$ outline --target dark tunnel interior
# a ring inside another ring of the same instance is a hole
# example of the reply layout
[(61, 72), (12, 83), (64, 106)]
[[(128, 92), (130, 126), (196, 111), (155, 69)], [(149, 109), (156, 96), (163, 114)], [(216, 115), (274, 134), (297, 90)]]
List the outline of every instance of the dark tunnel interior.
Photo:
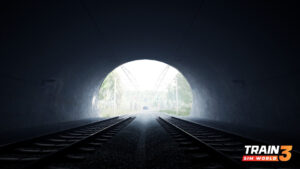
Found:
[(171, 65), (180, 70), (190, 83), (193, 93), (193, 106), (191, 114), (187, 119), (200, 121), (207, 125), (248, 137), (272, 142), (299, 145), (300, 94), (299, 67), (299, 12), (296, 1), (144, 1), (117, 2), (113, 1), (80, 0), (76, 1), (34, 1), (12, 2), (1, 5), (1, 49), (0, 76), (1, 106), (0, 131), (3, 143), (12, 140), (7, 133), (29, 132), (35, 129), (66, 123), (70, 124), (75, 121), (88, 121), (98, 117), (92, 108), (92, 98), (107, 74), (119, 65), (133, 60), (148, 59), (160, 61)]

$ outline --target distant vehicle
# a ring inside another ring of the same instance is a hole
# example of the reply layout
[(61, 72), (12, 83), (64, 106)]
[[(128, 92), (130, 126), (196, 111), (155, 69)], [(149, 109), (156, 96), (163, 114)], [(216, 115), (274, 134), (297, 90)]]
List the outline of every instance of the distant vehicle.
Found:
[(143, 110), (148, 110), (149, 109), (148, 106), (143, 106)]

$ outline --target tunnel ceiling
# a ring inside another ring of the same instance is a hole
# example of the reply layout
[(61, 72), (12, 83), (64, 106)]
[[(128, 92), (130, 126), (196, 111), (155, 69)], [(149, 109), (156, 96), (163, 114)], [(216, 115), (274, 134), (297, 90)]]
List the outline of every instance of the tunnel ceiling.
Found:
[(92, 97), (107, 73), (122, 63), (138, 59), (153, 59), (167, 63), (179, 69), (189, 81), (193, 90), (194, 98), (193, 116), (211, 120), (258, 127), (265, 125), (272, 126), (279, 122), (283, 113), (290, 121), (287, 128), (296, 123), (294, 119), (295, 113), (299, 108), (295, 92), (299, 94), (299, 78), (297, 60), (299, 42), (296, 38), (298, 27), (297, 23), (298, 19), (295, 4), (285, 4), (274, 1), (267, 3), (259, 1), (234, 1), (230, 2), (204, 1), (160, 1), (102, 2), (94, 0), (73, 2), (49, 1), (32, 1), (28, 3), (12, 3), (1, 7), (1, 18), (2, 22), (1, 33), (1, 90), (2, 116), (2, 124), (9, 126), (14, 122), (18, 122), (18, 117), (24, 120), (19, 127), (23, 127), (61, 121), (65, 121), (96, 116), (90, 109)]

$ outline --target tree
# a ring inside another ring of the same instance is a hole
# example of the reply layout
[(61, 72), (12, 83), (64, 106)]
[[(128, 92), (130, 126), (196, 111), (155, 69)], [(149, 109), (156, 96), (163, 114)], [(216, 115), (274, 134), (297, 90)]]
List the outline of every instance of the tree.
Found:
[(176, 114), (176, 84), (177, 82), (178, 101), (178, 106), (179, 111), (177, 115), (187, 115), (190, 113), (192, 105), (192, 92), (190, 87), (189, 84), (185, 78), (181, 73), (177, 73), (172, 82), (171, 81), (167, 87), (167, 91), (166, 95), (168, 108), (165, 110), (162, 111), (169, 113), (170, 114)]
[[(99, 108), (102, 114), (108, 114), (112, 113), (113, 109), (114, 99), (116, 99), (116, 103), (117, 107), (120, 107), (122, 95), (123, 93), (120, 76), (119, 75), (117, 72), (113, 71), (112, 72), (108, 74), (106, 78), (104, 80), (100, 88), (98, 95), (98, 100)], [(116, 84), (116, 98), (114, 98), (115, 86), (115, 82)]]

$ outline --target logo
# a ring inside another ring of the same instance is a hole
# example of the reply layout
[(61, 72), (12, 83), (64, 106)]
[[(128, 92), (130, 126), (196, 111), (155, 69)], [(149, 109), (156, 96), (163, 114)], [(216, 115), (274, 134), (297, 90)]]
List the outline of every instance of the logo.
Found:
[(245, 145), (245, 155), (243, 155), (242, 161), (247, 162), (285, 162), (290, 160), (292, 156), (291, 151), (293, 146), (291, 145)]

